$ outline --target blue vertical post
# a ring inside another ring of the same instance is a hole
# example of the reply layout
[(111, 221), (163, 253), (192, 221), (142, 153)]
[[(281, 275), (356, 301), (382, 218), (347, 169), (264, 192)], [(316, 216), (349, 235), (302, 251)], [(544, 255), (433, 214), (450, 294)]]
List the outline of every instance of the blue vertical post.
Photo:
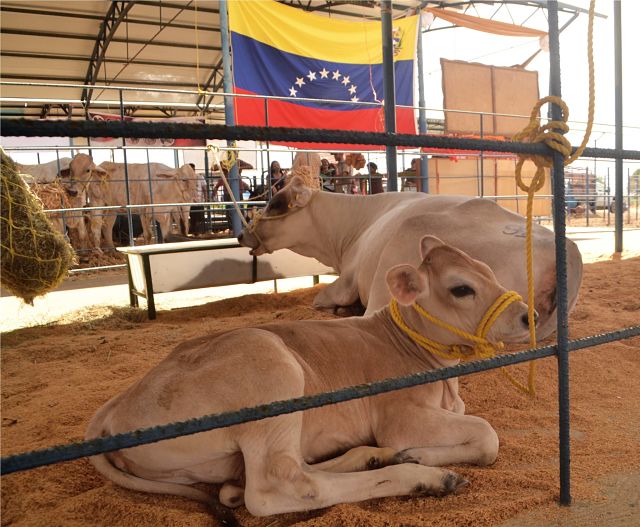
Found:
[[(394, 76), (393, 50), (392, 27), (392, 4), (391, 0), (381, 0), (381, 9), (382, 42), (383, 60), (383, 79), (384, 99), (385, 133), (396, 133), (395, 81)], [(397, 148), (394, 146), (386, 146), (386, 152), (387, 174), (387, 191), (398, 191), (397, 174)]]
[[(230, 42), (228, 21), (227, 0), (220, 0), (219, 8), (220, 20), (221, 43), (223, 63), (223, 88), (225, 93), (231, 93), (233, 88), (232, 83)], [(238, 164), (234, 163), (228, 174), (229, 181), (233, 195), (237, 200), (241, 200)], [(235, 120), (233, 104), (233, 98), (229, 96), (224, 96), (225, 114), (225, 124), (228, 126), (235, 126)], [(234, 207), (231, 212), (232, 228), (234, 236), (238, 236), (242, 229), (242, 223), (237, 212)], [(227, 141), (228, 147), (234, 147), (234, 141)]]
[[(125, 138), (123, 136), (122, 141), (124, 166), (125, 190), (127, 208), (126, 209), (129, 235), (129, 246), (135, 246), (133, 227), (132, 212), (130, 207), (131, 203), (129, 178), (127, 157), (126, 142)], [(119, 90), (120, 114), (121, 120), (124, 121), (125, 114), (124, 107), (123, 90)], [(109, 214), (117, 214), (117, 212), (112, 210), (100, 212), (103, 216)], [(152, 211), (154, 210), (152, 205)], [(155, 221), (154, 223), (154, 229), (155, 227)]]
[[(425, 96), (424, 78), (423, 57), (422, 34), (422, 11), (420, 11), (419, 17), (418, 38), (417, 45), (418, 77), (419, 109), (419, 135), (427, 135), (426, 107)], [(420, 187), (422, 192), (429, 193), (428, 165), (428, 160), (426, 156), (422, 154), (421, 148), (420, 163)]]
[[(622, 52), (621, 1), (614, 0), (614, 51), (615, 73), (615, 147), (619, 152), (623, 147), (623, 116), (622, 81)], [(621, 157), (616, 157), (615, 162), (615, 210), (614, 214), (615, 224), (615, 252), (622, 252), (623, 248), (623, 194), (622, 190), (623, 180), (623, 161)]]
[[(558, 374), (559, 418), (560, 504), (567, 505), (571, 503), (570, 480), (570, 417), (569, 394), (568, 327), (568, 305), (566, 251), (566, 223), (564, 162), (563, 155), (553, 150), (553, 194), (554, 226), (556, 246), (557, 307), (557, 350)], [(548, 7), (550, 63), (550, 95), (561, 97), (560, 52), (558, 21), (558, 0), (549, 0)], [(553, 120), (561, 120), (562, 113), (560, 107), (553, 104), (551, 110)]]

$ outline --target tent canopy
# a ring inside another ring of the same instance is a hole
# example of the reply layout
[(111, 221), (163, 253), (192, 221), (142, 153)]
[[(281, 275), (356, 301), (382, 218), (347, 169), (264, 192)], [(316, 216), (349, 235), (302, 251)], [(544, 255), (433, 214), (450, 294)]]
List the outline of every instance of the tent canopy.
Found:
[[(165, 0), (110, 1), (106, 0), (64, 1), (4, 0), (0, 5), (0, 55), (2, 59), (1, 81), (22, 83), (26, 82), (124, 86), (151, 91), (125, 91), (123, 96), (127, 114), (145, 118), (175, 116), (204, 115), (209, 119), (223, 121), (222, 98), (196, 92), (200, 88), (217, 93), (222, 91), (222, 66), (218, 0)], [(75, 87), (1, 86), (3, 116), (43, 117), (50, 116), (84, 118), (85, 102), (89, 98), (89, 110), (119, 113), (119, 95), (117, 91), (98, 88), (91, 90)], [(350, 1), (288, 0), (283, 3), (331, 18), (358, 20), (380, 20), (380, 9), (378, 1)], [(400, 17), (425, 7), (443, 8), (476, 16), (475, 5), (483, 2), (401, 0), (393, 3), (393, 17)], [(545, 1), (510, 2), (533, 9), (543, 9)], [(575, 14), (584, 10), (560, 2), (560, 11)], [(163, 90), (192, 91), (188, 93), (152, 91)]]

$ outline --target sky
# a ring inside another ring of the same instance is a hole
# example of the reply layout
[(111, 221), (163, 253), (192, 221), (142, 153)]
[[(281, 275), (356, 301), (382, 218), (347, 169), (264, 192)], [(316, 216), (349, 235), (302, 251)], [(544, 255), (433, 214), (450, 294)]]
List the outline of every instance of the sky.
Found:
[[(423, 33), (423, 44), (426, 99), (428, 107), (442, 108), (442, 78), (440, 72), (440, 57), (499, 66), (509, 66), (522, 63), (540, 48), (538, 38), (508, 37), (489, 34), (462, 28)], [(615, 145), (614, 60), (613, 0), (596, 0), (596, 12), (606, 15), (608, 19), (594, 18), (594, 52), (596, 91), (595, 124), (589, 145), (612, 149)], [(623, 122), (625, 127), (623, 147), (627, 149), (640, 149), (640, 59), (640, 0), (621, 0), (623, 63)], [(588, 83), (587, 40), (588, 14), (581, 15), (560, 34), (562, 96), (570, 110), (570, 120), (586, 121), (588, 105)], [(539, 71), (540, 96), (548, 95), (549, 53), (541, 52), (526, 69)], [(531, 9), (513, 5), (501, 8), (496, 17), (499, 21), (521, 23), (532, 13)], [(544, 11), (539, 11), (524, 25), (547, 31), (548, 26)], [(573, 145), (578, 145), (583, 137), (584, 123), (571, 123), (569, 138)], [(497, 6), (483, 6), (478, 4), (477, 11), (471, 9), (468, 14), (489, 18), (496, 10)], [(565, 0), (567, 4), (589, 9), (589, 0)], [(625, 162), (625, 180), (628, 168), (633, 172), (640, 167), (640, 163)], [(592, 166), (594, 160), (577, 160), (575, 166)], [(560, 27), (571, 17), (567, 14), (560, 13)], [(612, 163), (598, 161), (600, 172)], [(436, 20), (432, 27), (445, 25)]]

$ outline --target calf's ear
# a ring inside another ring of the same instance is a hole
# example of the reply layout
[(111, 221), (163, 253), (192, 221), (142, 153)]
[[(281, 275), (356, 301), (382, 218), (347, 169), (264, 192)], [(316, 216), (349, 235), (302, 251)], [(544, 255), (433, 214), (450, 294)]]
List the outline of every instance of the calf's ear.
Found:
[(427, 291), (428, 285), (426, 277), (420, 273), (413, 266), (406, 264), (401, 264), (393, 267), (388, 271), (386, 277), (388, 288), (392, 295), (401, 305), (409, 305), (413, 304), (418, 295)]
[(436, 237), (431, 235), (426, 235), (421, 239), (420, 243), (420, 247), (422, 260), (426, 258), (430, 251), (437, 247), (445, 245), (443, 241)]
[(59, 177), (64, 179), (68, 179), (70, 176), (70, 168), (65, 168), (67, 169), (61, 169), (59, 173)]

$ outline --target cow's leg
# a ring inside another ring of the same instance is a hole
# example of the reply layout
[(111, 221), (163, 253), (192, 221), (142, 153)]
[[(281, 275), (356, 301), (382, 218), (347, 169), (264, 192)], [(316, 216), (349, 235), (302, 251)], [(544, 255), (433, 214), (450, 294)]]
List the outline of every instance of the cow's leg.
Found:
[[(404, 453), (392, 449), (367, 446), (356, 447), (337, 457), (310, 466), (312, 469), (336, 473), (345, 472), (355, 472), (378, 469), (386, 466), (408, 462), (417, 462)], [(244, 487), (239, 484), (226, 482), (220, 490), (219, 499), (222, 504), (234, 508), (244, 504)]]
[(403, 452), (399, 452), (394, 449), (382, 447), (361, 446), (353, 448), (345, 453), (335, 458), (330, 459), (323, 462), (310, 465), (313, 469), (331, 472), (356, 472), (381, 468), (387, 466), (408, 462), (417, 462)]
[(102, 253), (101, 245), (102, 243), (102, 231), (103, 219), (102, 215), (103, 211), (94, 211), (89, 212), (89, 230), (91, 239), (90, 242), (93, 251), (101, 255)]
[(498, 454), (499, 442), (496, 432), (487, 421), (479, 417), (460, 414), (439, 408), (433, 408), (387, 405), (384, 410), (375, 433), (376, 441), (380, 445), (400, 451), (424, 465), (431, 466), (440, 466), (458, 463), (469, 463), (479, 465), (488, 465), (494, 462)]
[(336, 308), (350, 306), (354, 304), (359, 298), (357, 289), (352, 278), (342, 275), (332, 283), (328, 285), (319, 292), (314, 299), (313, 304), (314, 308), (320, 310), (328, 310), (333, 312)]
[(105, 216), (103, 217), (102, 230), (103, 247), (108, 251), (114, 251), (115, 249), (113, 239), (113, 228), (116, 222), (117, 216), (116, 212), (110, 211), (105, 211)]
[(252, 423), (251, 436), (242, 437), (240, 444), (244, 456), (246, 479), (245, 504), (250, 513), (259, 516), (323, 508), (339, 503), (357, 502), (375, 498), (404, 495), (447, 495), (466, 483), (459, 475), (447, 470), (415, 464), (399, 464), (365, 472), (335, 473), (318, 470), (304, 463), (300, 451), (302, 414), (292, 414), (268, 421)]

